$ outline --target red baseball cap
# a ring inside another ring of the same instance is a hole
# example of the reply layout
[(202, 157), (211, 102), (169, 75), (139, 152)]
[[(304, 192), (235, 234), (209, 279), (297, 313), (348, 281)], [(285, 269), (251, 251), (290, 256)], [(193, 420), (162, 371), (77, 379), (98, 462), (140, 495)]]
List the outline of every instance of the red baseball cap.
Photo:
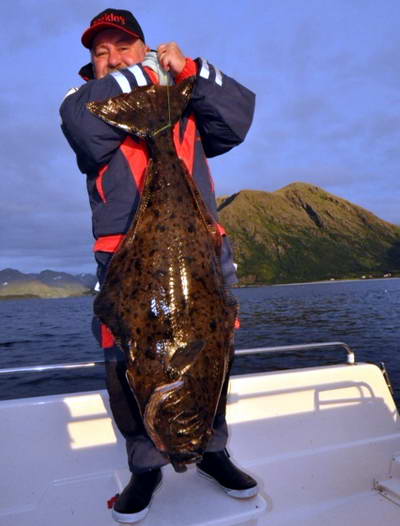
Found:
[(108, 8), (100, 13), (91, 20), (89, 28), (85, 30), (81, 38), (81, 41), (84, 47), (91, 49), (93, 40), (98, 33), (104, 29), (117, 28), (131, 35), (140, 39), (145, 42), (144, 34), (138, 22), (130, 11)]

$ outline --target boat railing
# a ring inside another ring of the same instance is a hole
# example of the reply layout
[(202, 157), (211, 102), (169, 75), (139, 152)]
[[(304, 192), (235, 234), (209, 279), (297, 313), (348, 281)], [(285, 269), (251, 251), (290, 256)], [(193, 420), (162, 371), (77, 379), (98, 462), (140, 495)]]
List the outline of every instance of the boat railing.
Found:
[[(337, 350), (339, 348), (346, 351), (347, 355), (346, 363), (350, 365), (355, 365), (355, 353), (345, 342), (324, 342), (304, 344), (254, 348), (248, 349), (240, 349), (235, 351), (235, 356), (241, 356), (259, 354), (273, 354), (298, 352), (305, 353), (309, 351), (316, 351)], [(35, 365), (31, 366), (4, 368), (0, 369), (0, 374), (31, 373), (36, 373), (61, 370), (68, 370), (86, 368), (91, 368), (104, 365), (104, 360), (97, 361), (40, 365)]]
[(302, 344), (280, 346), (253, 348), (249, 349), (237, 350), (235, 352), (235, 356), (241, 356), (253, 354), (272, 354), (283, 353), (315, 351), (335, 350), (339, 347), (345, 350), (347, 354), (347, 363), (351, 365), (355, 364), (355, 354), (348, 344), (343, 342), (335, 341), (333, 342), (325, 342)]

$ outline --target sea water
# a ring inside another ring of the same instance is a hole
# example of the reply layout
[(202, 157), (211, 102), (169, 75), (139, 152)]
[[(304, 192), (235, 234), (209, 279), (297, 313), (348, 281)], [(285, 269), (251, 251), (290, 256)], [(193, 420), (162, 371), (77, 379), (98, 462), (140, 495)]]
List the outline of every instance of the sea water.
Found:
[[(400, 278), (390, 278), (377, 280), (343, 281), (244, 288), (233, 290), (240, 303), (241, 328), (236, 331), (236, 349), (331, 341), (344, 341), (355, 351), (357, 361), (379, 363), (384, 362), (395, 391), (396, 402), (400, 402)], [(47, 364), (83, 362), (103, 359), (102, 350), (98, 348), (90, 330), (93, 296), (63, 299), (25, 299), (0, 301), (0, 368)], [(102, 366), (91, 369), (34, 373), (17, 373), (0, 376), (0, 399), (5, 399), (91, 390), (104, 388), (104, 374)], [(233, 374), (256, 372), (346, 362), (346, 353), (338, 347), (331, 351), (310, 351), (285, 354), (238, 357), (235, 361)]]

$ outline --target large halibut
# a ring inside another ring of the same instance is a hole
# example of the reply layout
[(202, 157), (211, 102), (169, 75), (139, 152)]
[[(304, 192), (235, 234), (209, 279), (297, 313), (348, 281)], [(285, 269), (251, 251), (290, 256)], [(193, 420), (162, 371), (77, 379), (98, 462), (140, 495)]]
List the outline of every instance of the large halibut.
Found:
[(190, 79), (175, 86), (147, 86), (105, 101), (88, 103), (89, 110), (107, 122), (146, 140), (151, 154), (140, 205), (125, 239), (111, 261), (105, 282), (94, 303), (95, 313), (111, 330), (125, 354), (127, 363), (127, 377), (139, 405), (147, 431), (157, 448), (168, 456), (177, 471), (184, 471), (187, 463), (199, 461), (212, 434), (212, 426), (233, 352), (233, 337), (236, 306), (230, 299), (224, 287), (220, 261), (221, 237), (214, 219), (210, 215), (184, 163), (178, 158), (173, 140), (172, 125), (178, 121), (190, 100), (194, 80)]

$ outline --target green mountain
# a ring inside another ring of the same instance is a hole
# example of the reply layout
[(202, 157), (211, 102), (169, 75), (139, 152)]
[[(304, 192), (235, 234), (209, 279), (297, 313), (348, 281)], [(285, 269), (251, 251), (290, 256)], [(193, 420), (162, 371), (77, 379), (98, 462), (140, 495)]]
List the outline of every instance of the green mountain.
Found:
[[(400, 228), (379, 218), (370, 212), (316, 186), (305, 183), (293, 183), (275, 192), (244, 190), (230, 196), (218, 198), (220, 220), (232, 239), (241, 285), (299, 282), (320, 280), (368, 277), (381, 277), (386, 274), (400, 275)], [(45, 298), (76, 296), (92, 293), (96, 277), (89, 274), (74, 275), (47, 270), (37, 274), (25, 274), (13, 269), (0, 270), (0, 298), (35, 296)]]
[(381, 219), (364, 209), (311, 184), (297, 182), (271, 193), (262, 191), (246, 190), (218, 200), (220, 219), (230, 236), (233, 243), (240, 284), (282, 283), (345, 278), (359, 278), (363, 276), (380, 276), (400, 273), (400, 228)]

